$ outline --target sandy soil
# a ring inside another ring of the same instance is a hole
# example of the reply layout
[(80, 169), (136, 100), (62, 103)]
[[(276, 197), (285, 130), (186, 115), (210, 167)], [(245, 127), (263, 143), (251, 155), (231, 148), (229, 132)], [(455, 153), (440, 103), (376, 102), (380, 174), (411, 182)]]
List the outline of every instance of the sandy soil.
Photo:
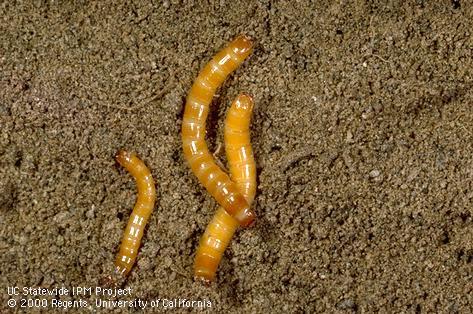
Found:
[[(196, 310), (233, 313), (301, 312), (468, 313), (473, 309), (473, 67), (472, 54), (473, 5), (468, 1), (367, 1), (286, 1), (220, 1), (205, 6), (196, 1), (167, 1), (106, 5), (102, 1), (48, 2), (1, 3), (0, 12), (0, 312), (59, 312), (49, 303), (47, 309), (19, 307), (24, 295), (9, 297), (7, 287), (94, 287), (109, 273), (136, 194), (134, 180), (124, 170), (116, 166), (113, 157), (120, 147), (135, 151), (148, 164), (157, 182), (158, 200), (147, 229), (135, 268), (122, 287), (132, 289), (132, 296), (115, 300), (187, 299), (211, 301), (211, 309), (179, 307), (175, 313)], [(242, 90), (254, 96), (256, 104), (251, 133), (258, 169), (258, 188), (255, 204), (258, 220), (255, 228), (239, 231), (226, 252), (215, 283), (208, 288), (192, 280), (192, 263), (199, 239), (217, 206), (185, 164), (181, 149), (180, 128), (186, 94), (202, 66), (231, 39), (243, 32), (255, 38), (255, 52), (225, 83), (214, 101), (208, 127), (208, 142), (212, 151), (223, 141), (223, 120), (230, 101)], [(89, 306), (67, 312), (110, 312), (95, 305), (96, 296), (67, 295), (56, 300), (84, 300)], [(132, 308), (115, 308), (116, 313), (139, 312)], [(11, 297), (19, 303), (12, 309), (6, 303)]]

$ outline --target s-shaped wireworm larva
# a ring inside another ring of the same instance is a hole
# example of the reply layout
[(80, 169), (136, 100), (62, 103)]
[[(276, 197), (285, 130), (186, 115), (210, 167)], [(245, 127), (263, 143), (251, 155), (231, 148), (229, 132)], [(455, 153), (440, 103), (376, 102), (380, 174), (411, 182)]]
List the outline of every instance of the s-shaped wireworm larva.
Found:
[(121, 245), (115, 261), (116, 272), (125, 276), (129, 273), (136, 259), (145, 227), (151, 213), (154, 207), (156, 195), (155, 185), (150, 171), (144, 163), (133, 153), (121, 150), (116, 154), (116, 159), (120, 165), (124, 167), (135, 179), (137, 184), (138, 194), (136, 202), (130, 217), (123, 236)]
[[(252, 151), (250, 140), (249, 127), (253, 106), (253, 102), (251, 97), (241, 93), (234, 101), (227, 115), (225, 126), (225, 146), (231, 177), (250, 205), (253, 201), (256, 189), (256, 167)], [(221, 206), (207, 227), (205, 232), (200, 241), (195, 258), (194, 269), (194, 277), (205, 282), (209, 282), (214, 280), (217, 268), (222, 258), (223, 254), (239, 224), (238, 221), (232, 218)]]
[(235, 184), (230, 179), (228, 175), (218, 167), (209, 151), (205, 141), (205, 123), (209, 110), (209, 106), (217, 88), (221, 85), (225, 78), (239, 66), (251, 52), (252, 42), (247, 36), (241, 35), (234, 40), (226, 47), (218, 53), (214, 57), (202, 70), (196, 79), (187, 97), (182, 125), (182, 138), (184, 155), (195, 175), (208, 191), (225, 210), (243, 226), (248, 226), (255, 219), (255, 214), (250, 208), (247, 202)]

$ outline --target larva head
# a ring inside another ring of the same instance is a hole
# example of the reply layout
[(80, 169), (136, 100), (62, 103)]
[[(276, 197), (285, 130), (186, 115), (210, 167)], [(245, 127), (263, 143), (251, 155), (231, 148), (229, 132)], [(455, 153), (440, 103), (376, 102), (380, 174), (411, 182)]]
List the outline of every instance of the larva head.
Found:
[(243, 113), (250, 113), (252, 112), (254, 103), (252, 97), (246, 94), (242, 93), (243, 94), (238, 95), (236, 99), (235, 100), (235, 109)]
[(243, 227), (249, 227), (253, 226), (254, 221), (256, 217), (255, 212), (248, 207), (242, 210), (235, 215), (235, 219), (239, 221), (240, 225)]
[(133, 153), (132, 153), (122, 149), (118, 151), (115, 157), (116, 161), (121, 165), (123, 166), (126, 164), (130, 163), (131, 160), (134, 155)]
[(232, 50), (239, 58), (244, 59), (250, 54), (253, 46), (253, 43), (250, 37), (245, 35), (240, 35), (234, 40), (228, 45), (230, 46)]

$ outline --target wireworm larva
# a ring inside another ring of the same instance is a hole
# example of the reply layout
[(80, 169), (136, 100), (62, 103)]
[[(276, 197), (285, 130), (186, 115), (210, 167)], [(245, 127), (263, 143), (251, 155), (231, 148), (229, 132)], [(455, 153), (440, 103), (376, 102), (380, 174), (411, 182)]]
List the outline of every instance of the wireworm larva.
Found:
[(192, 170), (199, 180), (220, 205), (243, 226), (247, 226), (255, 219), (255, 214), (250, 208), (247, 202), (236, 186), (230, 179), (228, 175), (218, 167), (209, 151), (205, 141), (205, 124), (211, 102), (217, 88), (222, 84), (226, 77), (238, 67), (250, 53), (252, 48), (251, 38), (241, 34), (226, 47), (216, 54), (212, 60), (202, 69), (195, 81), (187, 97), (182, 125), (182, 138), (184, 155)]
[[(250, 205), (253, 201), (256, 189), (256, 167), (250, 142), (249, 126), (253, 105), (252, 97), (241, 94), (234, 101), (227, 115), (225, 126), (225, 148), (231, 176), (233, 180)], [(194, 277), (205, 282), (209, 282), (214, 280), (217, 268), (222, 258), (223, 254), (239, 224), (237, 220), (233, 218), (221, 207), (220, 207), (207, 227), (205, 232), (200, 241), (195, 258), (194, 269)]]
[(227, 115), (224, 131), (224, 137), (225, 149), (232, 181), (235, 182), (241, 192), (249, 204), (253, 202), (256, 190), (256, 167), (251, 146), (249, 127), (253, 108), (253, 99), (248, 95), (244, 94), (240, 94), (234, 101)]
[(136, 259), (144, 229), (155, 204), (156, 193), (155, 184), (150, 171), (144, 163), (133, 153), (121, 150), (116, 154), (116, 159), (120, 165), (124, 167), (134, 178), (136, 182), (138, 193), (137, 199), (124, 233), (118, 254), (115, 261), (115, 271), (125, 276), (129, 273)]

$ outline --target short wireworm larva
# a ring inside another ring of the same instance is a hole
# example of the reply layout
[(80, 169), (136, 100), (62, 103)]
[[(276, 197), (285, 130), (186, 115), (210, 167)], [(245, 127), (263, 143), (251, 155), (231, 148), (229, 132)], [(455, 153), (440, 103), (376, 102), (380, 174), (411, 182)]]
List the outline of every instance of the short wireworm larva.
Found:
[(117, 162), (122, 166), (135, 178), (138, 191), (137, 199), (124, 233), (118, 254), (115, 261), (116, 272), (125, 276), (129, 273), (136, 259), (142, 236), (147, 222), (154, 207), (156, 195), (155, 184), (150, 171), (144, 163), (133, 153), (121, 150), (116, 155)]
[(182, 125), (182, 138), (184, 155), (194, 173), (202, 184), (223, 208), (243, 226), (247, 226), (255, 219), (255, 214), (250, 208), (247, 202), (236, 186), (230, 179), (228, 175), (218, 167), (209, 151), (205, 141), (205, 124), (211, 102), (217, 88), (222, 84), (226, 77), (238, 67), (250, 53), (252, 48), (252, 42), (247, 36), (241, 35), (234, 40), (226, 47), (216, 54), (212, 60), (202, 69), (191, 88), (187, 98)]
[(241, 192), (249, 204), (253, 202), (256, 190), (256, 165), (254, 159), (251, 145), (249, 128), (253, 107), (253, 99), (248, 95), (244, 94), (240, 94), (234, 101), (227, 115), (225, 123), (224, 135), (225, 149), (232, 181), (235, 182)]
[[(241, 93), (234, 101), (227, 115), (225, 126), (225, 147), (230, 170), (231, 177), (250, 205), (253, 201), (256, 189), (256, 167), (252, 151), (250, 140), (249, 127), (253, 106), (253, 102), (251, 97)], [(239, 224), (238, 221), (233, 218), (221, 207), (220, 207), (207, 227), (205, 232), (200, 241), (195, 258), (194, 269), (194, 275), (196, 279), (206, 282), (213, 281), (219, 264), (224, 252)]]

